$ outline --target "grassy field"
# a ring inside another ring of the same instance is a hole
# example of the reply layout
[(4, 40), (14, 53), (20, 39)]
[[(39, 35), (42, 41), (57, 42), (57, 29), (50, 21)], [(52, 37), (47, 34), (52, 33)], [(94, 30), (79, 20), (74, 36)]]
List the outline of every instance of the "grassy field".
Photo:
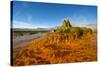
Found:
[(41, 30), (43, 31), (13, 31), (13, 34), (16, 36), (23, 36), (25, 34), (30, 34), (31, 36), (31, 34), (44, 33), (49, 32), (49, 30), (43, 30), (45, 31)]

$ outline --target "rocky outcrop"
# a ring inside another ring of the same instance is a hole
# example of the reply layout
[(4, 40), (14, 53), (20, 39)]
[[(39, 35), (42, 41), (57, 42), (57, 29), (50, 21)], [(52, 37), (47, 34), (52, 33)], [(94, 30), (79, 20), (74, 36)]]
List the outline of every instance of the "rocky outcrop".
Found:
[(67, 27), (72, 27), (72, 25), (71, 25), (69, 20), (68, 19), (64, 19), (62, 26)]

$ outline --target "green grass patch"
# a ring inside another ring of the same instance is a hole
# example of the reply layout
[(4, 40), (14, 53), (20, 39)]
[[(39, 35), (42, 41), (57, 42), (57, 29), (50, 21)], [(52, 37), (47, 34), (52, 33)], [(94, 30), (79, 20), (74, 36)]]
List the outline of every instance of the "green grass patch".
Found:
[(26, 34), (30, 34), (31, 36), (31, 34), (44, 33), (49, 32), (49, 30), (44, 30), (46, 31), (13, 31), (14, 35), (17, 36), (22, 36)]

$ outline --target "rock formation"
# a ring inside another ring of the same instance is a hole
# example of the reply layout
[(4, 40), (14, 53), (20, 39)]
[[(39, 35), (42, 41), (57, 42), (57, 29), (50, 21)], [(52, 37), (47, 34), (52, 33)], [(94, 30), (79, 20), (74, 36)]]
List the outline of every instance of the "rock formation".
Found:
[(72, 25), (71, 25), (69, 20), (68, 19), (64, 19), (62, 26), (67, 27), (72, 27)]

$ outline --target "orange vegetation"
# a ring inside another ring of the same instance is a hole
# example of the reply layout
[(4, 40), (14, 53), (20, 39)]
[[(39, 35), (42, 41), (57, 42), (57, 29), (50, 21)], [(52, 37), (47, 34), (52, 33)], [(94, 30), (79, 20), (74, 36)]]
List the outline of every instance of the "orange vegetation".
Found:
[(66, 37), (65, 37), (67, 33), (63, 33), (51, 32), (53, 33), (48, 33), (45, 37), (39, 38), (32, 40), (33, 41), (26, 46), (17, 50), (18, 51), (13, 51), (13, 64), (14, 66), (21, 65), (30, 65), (45, 64), (51, 64), (66, 63), (80, 62), (84, 62), (95, 61), (97, 60), (97, 47), (96, 42), (97, 44), (96, 39), (96, 33), (90, 33), (86, 34), (79, 38), (73, 39), (69, 39)]

